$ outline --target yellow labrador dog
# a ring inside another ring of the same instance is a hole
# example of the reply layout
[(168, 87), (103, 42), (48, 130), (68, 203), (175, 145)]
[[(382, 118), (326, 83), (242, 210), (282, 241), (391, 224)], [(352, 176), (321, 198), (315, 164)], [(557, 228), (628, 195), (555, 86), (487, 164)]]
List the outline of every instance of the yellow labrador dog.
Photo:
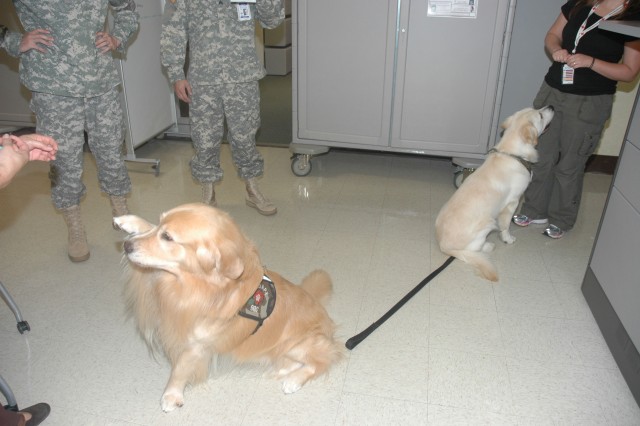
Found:
[(443, 206), (436, 219), (436, 238), (443, 253), (453, 256), (475, 267), (481, 276), (491, 281), (498, 281), (497, 270), (485, 254), (493, 250), (494, 244), (486, 241), (488, 234), (495, 230), (500, 231), (501, 240), (510, 245), (517, 239), (509, 233), (510, 222), (522, 195), (531, 181), (530, 163), (536, 162), (538, 158), (536, 148), (538, 136), (544, 131), (554, 116), (554, 109), (550, 105), (539, 109), (527, 108), (517, 112), (506, 119), (502, 125), (504, 132), (502, 138), (488, 154), (483, 164), (463, 182), (447, 203)]
[(264, 268), (257, 250), (227, 213), (204, 204), (196, 203), (182, 205), (162, 214), (159, 224), (155, 225), (133, 215), (121, 216), (114, 219), (119, 227), (130, 234), (123, 247), (131, 267), (131, 275), (125, 290), (129, 311), (135, 319), (139, 330), (150, 346), (164, 351), (172, 365), (171, 374), (161, 400), (162, 409), (167, 412), (183, 405), (185, 386), (207, 380), (212, 359), (218, 354), (228, 354), (238, 362), (252, 361), (272, 365), (285, 393), (294, 393), (308, 381), (326, 372), (342, 355), (342, 346), (334, 338), (335, 326), (322, 304), (332, 291), (331, 279), (325, 271), (315, 270), (302, 280), (302, 286), (294, 285), (277, 273)]

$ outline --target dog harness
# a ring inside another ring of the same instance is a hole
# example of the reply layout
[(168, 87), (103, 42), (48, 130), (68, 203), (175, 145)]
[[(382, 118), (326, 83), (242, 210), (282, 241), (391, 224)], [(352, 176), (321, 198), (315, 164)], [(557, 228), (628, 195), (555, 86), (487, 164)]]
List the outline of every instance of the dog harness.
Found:
[(495, 148), (493, 148), (489, 150), (487, 154), (496, 153), (497, 153), (509, 156), (515, 159), (521, 163), (531, 175), (532, 173), (531, 162), (530, 162), (519, 156), (506, 152), (500, 151)]
[(241, 316), (253, 320), (257, 322), (257, 326), (251, 334), (255, 334), (262, 325), (265, 319), (269, 317), (273, 311), (276, 300), (276, 289), (274, 283), (264, 274), (262, 280), (255, 292), (247, 301), (242, 309), (237, 313)]

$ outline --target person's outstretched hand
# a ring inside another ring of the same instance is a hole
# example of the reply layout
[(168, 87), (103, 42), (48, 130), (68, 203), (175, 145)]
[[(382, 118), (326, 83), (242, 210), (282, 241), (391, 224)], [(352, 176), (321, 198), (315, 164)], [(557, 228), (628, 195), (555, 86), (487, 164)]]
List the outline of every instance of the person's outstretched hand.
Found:
[(28, 151), (29, 161), (50, 161), (55, 160), (58, 147), (57, 142), (51, 137), (39, 134), (29, 134), (18, 137), (14, 135), (10, 136), (13, 142), (14, 149), (21, 151)]

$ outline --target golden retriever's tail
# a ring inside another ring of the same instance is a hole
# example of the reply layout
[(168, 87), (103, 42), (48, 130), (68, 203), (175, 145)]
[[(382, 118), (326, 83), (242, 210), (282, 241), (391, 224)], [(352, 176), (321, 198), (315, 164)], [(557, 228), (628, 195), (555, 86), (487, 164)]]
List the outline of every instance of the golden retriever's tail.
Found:
[(313, 296), (317, 300), (323, 304), (327, 302), (332, 292), (332, 281), (329, 275), (326, 271), (318, 269), (313, 271), (302, 280), (301, 287)]
[(479, 274), (484, 278), (493, 282), (498, 282), (498, 275), (495, 267), (488, 258), (485, 253), (466, 250), (449, 250), (445, 252), (475, 267)]

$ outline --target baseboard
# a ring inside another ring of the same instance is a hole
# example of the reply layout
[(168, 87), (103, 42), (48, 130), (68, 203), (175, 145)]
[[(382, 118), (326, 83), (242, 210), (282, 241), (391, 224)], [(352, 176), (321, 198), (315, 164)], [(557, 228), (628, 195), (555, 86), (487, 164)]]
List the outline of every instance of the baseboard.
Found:
[(581, 289), (587, 303), (616, 362), (636, 402), (640, 405), (640, 354), (629, 336), (592, 269), (588, 266)]
[(590, 173), (596, 173), (612, 175), (614, 173), (617, 163), (619, 156), (592, 155), (589, 159), (586, 164), (585, 172)]

